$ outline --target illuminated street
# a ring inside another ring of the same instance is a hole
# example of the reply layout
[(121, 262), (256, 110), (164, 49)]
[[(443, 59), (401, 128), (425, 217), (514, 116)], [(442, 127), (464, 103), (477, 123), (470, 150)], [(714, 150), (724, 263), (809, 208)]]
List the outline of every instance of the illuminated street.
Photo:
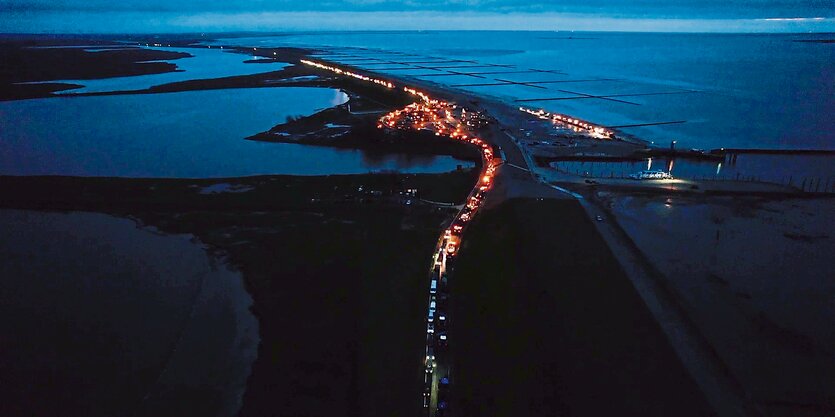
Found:
[(403, 109), (387, 114), (380, 119), (379, 128), (425, 130), (455, 140), (463, 141), (479, 148), (482, 156), (482, 168), (479, 181), (468, 196), (465, 206), (458, 212), (450, 225), (439, 239), (430, 276), (425, 355), (425, 370), (423, 404), (430, 416), (451, 416), (448, 392), (453, 380), (451, 363), (448, 355), (450, 339), (447, 331), (450, 319), (448, 315), (449, 281), (453, 275), (455, 257), (460, 246), (466, 227), (481, 207), (492, 186), (497, 163), (491, 146), (473, 134), (472, 129), (484, 126), (487, 122), (481, 114), (461, 108), (454, 104), (434, 99), (419, 91), (404, 86), (405, 91), (420, 98), (423, 102), (416, 102)]
[(592, 137), (602, 139), (614, 139), (614, 132), (602, 126), (595, 125), (595, 124), (565, 115), (548, 112), (542, 109), (536, 110), (520, 107), (519, 110), (537, 117), (543, 120), (550, 120), (553, 124), (566, 126), (578, 133), (583, 132), (588, 134)]
[[(543, 179), (532, 174), (530, 158), (515, 138), (507, 133), (493, 120), (481, 111), (466, 108), (455, 103), (437, 99), (409, 86), (399, 87), (391, 81), (357, 73), (326, 64), (302, 59), (303, 64), (391, 89), (399, 88), (420, 100), (380, 117), (377, 125), (379, 129), (422, 131), (433, 133), (437, 136), (467, 143), (480, 149), (482, 166), (478, 182), (467, 197), (466, 202), (439, 238), (430, 272), (430, 285), (427, 298), (426, 337), (424, 360), (424, 384), (421, 403), (430, 417), (454, 415), (450, 407), (449, 395), (450, 385), (454, 385), (454, 368), (449, 356), (449, 343), (456, 343), (447, 332), (451, 318), (448, 313), (449, 293), (449, 280), (454, 278), (454, 267), (456, 256), (464, 238), (467, 226), (482, 207), (486, 197), (494, 187), (497, 168), (504, 163), (507, 174), (503, 193), (508, 193), (511, 188), (523, 190), (529, 195), (564, 198), (570, 192), (544, 183)], [(597, 139), (612, 139), (613, 132), (587, 122), (546, 112), (521, 109), (542, 119), (565, 125), (576, 132), (584, 132)], [(506, 161), (494, 156), (494, 146), (498, 147)], [(478, 136), (477, 131), (489, 135), (491, 143)]]
[(835, 415), (835, 293), (831, 257), (835, 250), (835, 62), (835, 1), (805, 0), (709, 1), (454, 0), (210, 1), (0, 0), (0, 311), (1, 417), (209, 416), (214, 417), (806, 417)]
[[(425, 355), (424, 360), (424, 387), (422, 395), (422, 403), (429, 416), (451, 416), (450, 404), (448, 396), (449, 385), (453, 384), (452, 368), (447, 352), (450, 341), (447, 332), (449, 319), (447, 307), (449, 295), (449, 279), (452, 279), (454, 261), (461, 244), (467, 225), (479, 211), (494, 183), (494, 178), (499, 161), (495, 156), (492, 146), (477, 136), (474, 131), (488, 126), (490, 122), (482, 113), (444, 101), (436, 99), (416, 89), (404, 86), (403, 91), (420, 99), (400, 110), (396, 110), (381, 117), (377, 127), (383, 129), (427, 131), (443, 137), (467, 143), (477, 148), (481, 152), (482, 165), (479, 180), (466, 199), (466, 203), (455, 216), (449, 226), (439, 238), (430, 273), (430, 287), (428, 293)], [(363, 75), (328, 65), (307, 60), (301, 60), (304, 64), (389, 88), (396, 88), (392, 82)]]
[[(605, 155), (607, 151), (618, 152), (617, 147), (640, 146), (630, 138), (621, 137), (614, 129), (562, 114), (522, 107), (516, 108), (516, 116), (506, 111), (498, 121), (492, 117), (494, 112), (502, 114), (501, 108), (488, 107), (492, 115), (487, 115), (484, 107), (468, 108), (461, 105), (465, 98), (456, 98), (457, 102), (440, 100), (409, 86), (398, 86), (395, 82), (349, 71), (328, 65), (305, 60), (305, 64), (394, 90), (399, 89), (417, 98), (416, 102), (382, 116), (377, 123), (378, 129), (425, 132), (469, 144), (481, 150), (482, 167), (478, 182), (471, 191), (465, 203), (438, 239), (430, 273), (426, 315), (426, 343), (424, 348), (422, 404), (428, 417), (456, 415), (450, 400), (450, 388), (455, 386), (455, 368), (449, 353), (450, 343), (456, 343), (455, 336), (448, 333), (449, 323), (456, 319), (449, 314), (449, 281), (455, 278), (456, 257), (466, 236), (467, 226), (483, 207), (487, 196), (499, 201), (521, 196), (529, 198), (571, 198), (579, 200), (590, 217), (596, 220), (596, 228), (613, 247), (626, 247), (609, 223), (610, 215), (595, 205), (597, 187), (610, 190), (652, 192), (705, 193), (796, 193), (797, 189), (786, 185), (748, 181), (707, 181), (672, 177), (672, 164), (665, 170), (645, 170), (620, 178), (599, 178), (540, 168), (533, 159), (546, 131), (532, 131), (530, 123), (542, 121), (559, 136), (565, 132), (563, 147), (576, 146), (574, 140), (582, 140), (586, 147), (604, 147), (602, 151), (593, 151), (588, 155), (593, 158)], [(700, 347), (696, 355), (699, 359), (686, 363), (692, 372), (698, 372), (708, 386), (728, 386), (727, 377), (713, 368), (712, 359), (706, 359), (708, 350)], [(686, 333), (677, 349), (702, 343), (685, 319), (672, 313), (674, 307), (664, 306), (665, 310), (654, 312), (675, 317), (666, 327), (665, 331)], [(720, 408), (732, 409), (740, 399), (714, 393), (712, 401)], [(521, 127), (522, 138), (518, 138), (505, 126)], [(624, 263), (636, 264), (628, 256), (619, 253)], [(690, 152), (705, 155), (700, 149)]]

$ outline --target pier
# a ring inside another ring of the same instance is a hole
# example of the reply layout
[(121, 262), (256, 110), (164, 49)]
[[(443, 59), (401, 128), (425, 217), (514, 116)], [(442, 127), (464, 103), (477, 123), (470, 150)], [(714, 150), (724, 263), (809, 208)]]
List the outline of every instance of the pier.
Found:
[(724, 155), (753, 154), (793, 155), (813, 155), (830, 156), (835, 155), (835, 149), (830, 150), (816, 149), (756, 149), (734, 148), (720, 148), (718, 149), (714, 149), (710, 151), (711, 154)]

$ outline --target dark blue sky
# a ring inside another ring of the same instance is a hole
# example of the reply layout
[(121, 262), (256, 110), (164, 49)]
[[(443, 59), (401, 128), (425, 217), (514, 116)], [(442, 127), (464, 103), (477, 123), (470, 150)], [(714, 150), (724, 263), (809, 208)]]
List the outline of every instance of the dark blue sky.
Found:
[[(470, 29), (478, 29), (480, 18), (482, 28), (511, 29), (593, 29), (597, 17), (599, 30), (652, 30), (647, 21), (662, 20), (660, 30), (675, 30), (676, 20), (684, 20), (682, 31), (698, 31), (701, 24), (707, 30), (747, 31), (832, 30), (835, 13), (835, 0), (529, 0), (327, 0), (321, 1), (273, 0), (0, 0), (0, 31), (109, 31), (121, 27), (128, 31), (173, 29), (178, 30), (230, 30), (247, 29), (258, 30), (403, 28), (408, 29), (450, 29), (460, 26)], [(576, 23), (576, 27), (564, 27)]]

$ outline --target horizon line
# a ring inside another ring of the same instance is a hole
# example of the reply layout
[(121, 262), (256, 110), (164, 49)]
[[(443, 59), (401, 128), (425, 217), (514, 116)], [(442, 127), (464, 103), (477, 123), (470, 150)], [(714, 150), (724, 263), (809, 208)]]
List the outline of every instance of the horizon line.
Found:
[(268, 32), (298, 33), (303, 32), (381, 32), (404, 31), (416, 32), (447, 31), (590, 32), (667, 33), (835, 33), (835, 17), (808, 17), (718, 18), (642, 17), (595, 14), (548, 13), (420, 12), (213, 12), (187, 13), (110, 12), (49, 12), (1, 13), (5, 18), (0, 20), (0, 33), (43, 34), (49, 33), (82, 34), (216, 33), (247, 32), (259, 33)]

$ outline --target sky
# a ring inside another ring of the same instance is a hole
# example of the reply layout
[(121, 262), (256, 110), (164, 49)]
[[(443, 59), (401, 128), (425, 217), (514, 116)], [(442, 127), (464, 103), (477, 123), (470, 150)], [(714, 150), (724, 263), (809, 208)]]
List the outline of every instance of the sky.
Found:
[(538, 30), (590, 30), (720, 32), (835, 32), (835, 0), (527, 0), (324, 0), (320, 1), (272, 0), (0, 0), (0, 32), (23, 33), (55, 32), (87, 33), (231, 31), (364, 30), (447, 30), (451, 29)]

